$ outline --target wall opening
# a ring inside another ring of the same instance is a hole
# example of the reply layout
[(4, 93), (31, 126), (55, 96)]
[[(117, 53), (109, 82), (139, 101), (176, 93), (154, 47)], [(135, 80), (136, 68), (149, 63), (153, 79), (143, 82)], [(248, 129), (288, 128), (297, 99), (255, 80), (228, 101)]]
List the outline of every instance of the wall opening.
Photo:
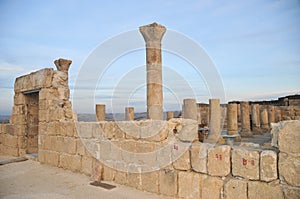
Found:
[(27, 145), (26, 152), (27, 154), (38, 153), (38, 136), (39, 116), (39, 91), (34, 91), (36, 92), (24, 93), (26, 97), (26, 118), (25, 116), (26, 122), (25, 137), (27, 141)]

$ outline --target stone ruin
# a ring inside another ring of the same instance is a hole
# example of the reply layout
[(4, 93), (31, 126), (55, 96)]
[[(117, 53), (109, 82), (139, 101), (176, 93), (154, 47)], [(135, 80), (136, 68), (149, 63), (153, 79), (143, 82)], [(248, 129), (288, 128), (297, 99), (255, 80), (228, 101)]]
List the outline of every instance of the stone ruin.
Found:
[[(125, 107), (125, 121), (105, 121), (105, 105), (96, 105), (96, 113), (98, 122), (78, 122), (76, 115), (69, 100), (68, 70), (72, 62), (70, 60), (60, 59), (54, 62), (58, 70), (47, 68), (17, 78), (14, 87), (14, 104), (9, 123), (0, 125), (0, 153), (15, 156), (23, 156), (27, 154), (38, 153), (38, 162), (90, 175), (92, 180), (101, 181), (111, 181), (145, 191), (178, 198), (300, 198), (300, 118), (299, 100), (295, 98), (280, 98), (276, 101), (264, 102), (231, 102), (225, 105), (220, 105), (219, 99), (210, 99), (208, 104), (197, 104), (195, 99), (185, 99), (183, 103), (182, 118), (174, 118), (174, 112), (167, 112), (167, 121), (163, 121), (163, 100), (161, 70), (161, 41), (166, 28), (155, 23), (139, 28), (146, 42), (147, 76), (147, 120), (134, 121), (134, 107)], [(266, 143), (249, 143), (249, 139), (270, 134), (272, 138)]]

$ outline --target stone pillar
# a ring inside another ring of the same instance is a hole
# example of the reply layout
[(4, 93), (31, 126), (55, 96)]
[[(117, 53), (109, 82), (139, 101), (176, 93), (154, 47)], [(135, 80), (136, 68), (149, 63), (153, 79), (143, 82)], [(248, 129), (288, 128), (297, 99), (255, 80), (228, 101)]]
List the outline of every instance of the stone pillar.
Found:
[(276, 106), (275, 109), (275, 121), (276, 123), (282, 121), (281, 108), (282, 107)]
[(134, 107), (125, 107), (125, 121), (130, 121), (134, 120)]
[(241, 116), (240, 103), (238, 103), (237, 106), (237, 111), (238, 123), (241, 122)]
[(220, 100), (218, 99), (209, 99), (209, 113), (210, 117), (209, 121), (209, 132), (206, 142), (214, 143), (218, 142), (219, 139), (221, 134), (221, 127), (220, 129), (221, 123)]
[(153, 24), (142, 26), (139, 29), (146, 43), (146, 55), (147, 87), (147, 118), (157, 120), (163, 120), (163, 101), (162, 78), (162, 69), (161, 46), (161, 41), (166, 29), (165, 27), (154, 22)]
[(167, 112), (167, 120), (169, 120), (173, 118), (174, 118), (174, 112)]
[(251, 113), (252, 125), (252, 129), (254, 133), (261, 133), (260, 124), (260, 105), (258, 104), (252, 104), (251, 107)]
[(103, 104), (96, 104), (96, 117), (97, 121), (105, 121), (106, 117), (105, 109), (105, 105)]
[(197, 108), (197, 118), (198, 124), (202, 124), (201, 112), (201, 108), (200, 104), (196, 104)]
[(194, 99), (184, 99), (183, 102), (183, 106), (182, 115), (184, 119), (190, 119), (197, 120), (197, 107), (196, 100)]
[(275, 123), (275, 109), (273, 105), (269, 105), (268, 108), (268, 117), (269, 127), (271, 127), (271, 123)]
[(238, 134), (238, 130), (237, 115), (237, 104), (235, 103), (231, 103), (227, 105), (227, 134), (231, 135)]
[(251, 137), (253, 135), (250, 129), (250, 116), (249, 103), (247, 102), (242, 102), (240, 103), (241, 115), (241, 128), (242, 128), (241, 132), (241, 136), (244, 137)]
[(269, 129), (268, 114), (267, 108), (264, 106), (262, 106), (260, 114), (261, 123), (261, 127), (264, 132), (268, 131)]

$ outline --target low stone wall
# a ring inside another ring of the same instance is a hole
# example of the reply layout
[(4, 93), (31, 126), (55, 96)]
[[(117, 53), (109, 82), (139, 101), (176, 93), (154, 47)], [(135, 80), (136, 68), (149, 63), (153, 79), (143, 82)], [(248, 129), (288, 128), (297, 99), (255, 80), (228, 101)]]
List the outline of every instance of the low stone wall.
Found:
[[(273, 135), (272, 148), (255, 147), (251, 144), (240, 146), (217, 145), (197, 142), (197, 122), (192, 120), (172, 119), (168, 121), (152, 121), (102, 122), (87, 123), (83, 122), (61, 122), (39, 123), (38, 158), (40, 162), (89, 175), (94, 180), (112, 181), (141, 190), (178, 198), (300, 198), (300, 121), (288, 121), (275, 124), (272, 131)], [(18, 155), (14, 150), (20, 144), (19, 140), (7, 131), (8, 125), (2, 124), (0, 134), (1, 154)]]

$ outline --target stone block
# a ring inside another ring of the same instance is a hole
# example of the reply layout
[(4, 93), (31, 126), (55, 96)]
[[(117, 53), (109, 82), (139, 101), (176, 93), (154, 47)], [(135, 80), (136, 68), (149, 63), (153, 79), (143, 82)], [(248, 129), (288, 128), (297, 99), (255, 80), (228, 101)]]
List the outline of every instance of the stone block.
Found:
[(141, 172), (140, 167), (137, 166), (133, 164), (132, 164), (128, 166), (127, 181), (127, 185), (133, 187), (134, 187), (141, 190), (142, 189), (142, 185)]
[(212, 145), (205, 143), (193, 143), (191, 149), (191, 166), (194, 171), (207, 174), (207, 153), (209, 148), (213, 146)]
[(98, 160), (93, 158), (92, 166), (92, 170), (91, 179), (92, 181), (96, 181), (100, 182), (102, 180), (103, 172), (103, 167), (102, 163)]
[(206, 174), (203, 178), (202, 189), (202, 197), (199, 198), (219, 199), (221, 198), (221, 194), (223, 187), (223, 182), (220, 178), (216, 177), (206, 176)]
[(159, 186), (158, 182), (159, 176), (159, 172), (157, 171), (152, 171), (154, 172), (150, 172), (142, 173), (141, 176), (142, 185), (141, 189), (148, 192), (157, 193), (158, 195), (159, 191), (158, 186)]
[(102, 179), (105, 181), (113, 181), (114, 179), (115, 174), (115, 170), (111, 167), (104, 164), (103, 167), (103, 175)]
[(164, 146), (158, 149), (157, 148), (156, 155), (157, 167), (160, 168), (170, 165), (172, 162), (172, 150), (174, 150), (174, 145), (169, 144), (169, 145)]
[(237, 147), (234, 147), (232, 151), (232, 175), (242, 177), (246, 179), (254, 180), (258, 180), (259, 178), (259, 152), (254, 150), (252, 151), (245, 149)]
[(26, 124), (25, 116), (24, 114), (21, 114), (17, 115), (11, 115), (10, 119), (10, 123), (12, 124), (16, 124), (20, 125), (24, 124), (22, 125)]
[(18, 136), (10, 135), (11, 134), (6, 134), (4, 137), (4, 145), (11, 147), (17, 148), (18, 146)]
[(2, 144), (1, 146), (1, 150), (0, 153), (4, 155), (15, 156), (15, 157), (19, 156), (19, 148), (7, 146)]
[(53, 166), (58, 167), (59, 165), (59, 153), (50, 151), (44, 151), (44, 153), (45, 163)]
[(72, 171), (81, 171), (82, 165), (82, 160), (81, 156), (77, 155), (61, 154), (60, 157), (59, 167), (61, 167), (65, 169), (70, 169)]
[(224, 186), (224, 193), (225, 199), (247, 199), (247, 182), (242, 180), (232, 179), (228, 180)]
[(300, 121), (290, 121), (288, 122), (280, 122), (283, 123), (282, 126), (282, 127), (278, 135), (278, 143), (279, 149), (281, 152), (292, 153), (300, 153), (300, 144), (299, 146), (300, 140)]
[(25, 105), (26, 101), (25, 95), (22, 93), (15, 93), (14, 98), (14, 105)]
[(100, 143), (100, 159), (103, 161), (107, 160), (111, 160), (111, 143), (110, 141), (102, 140)]
[(27, 147), (27, 141), (25, 137), (23, 136), (17, 136), (18, 138), (18, 147), (21, 149), (26, 149)]
[(289, 186), (283, 186), (284, 195), (286, 199), (299, 199), (300, 197), (300, 188), (293, 187)]
[(268, 150), (264, 150), (266, 151), (262, 151), (260, 155), (260, 179), (263, 181), (269, 182), (278, 178), (277, 171), (277, 153), (274, 151)]
[(49, 110), (47, 109), (45, 110), (39, 110), (39, 122), (48, 122), (49, 120)]
[(83, 156), (82, 159), (82, 170), (81, 170), (84, 174), (89, 175), (93, 174), (92, 173), (92, 168), (93, 158), (91, 157)]
[(80, 137), (83, 138), (92, 138), (93, 136), (93, 131), (97, 129), (96, 128), (99, 124), (92, 122), (76, 122), (76, 128)]
[(172, 157), (173, 167), (178, 170), (184, 170), (186, 171), (190, 169), (191, 167), (190, 157), (190, 153), (189, 149), (190, 145), (189, 143), (183, 143), (179, 142), (174, 144), (172, 152)]
[(209, 149), (208, 152), (208, 163), (207, 165), (208, 169), (208, 173), (213, 176), (219, 176), (223, 177), (229, 175), (231, 166), (230, 161), (231, 147), (226, 145), (221, 145), (223, 146), (217, 146)]
[(162, 141), (166, 139), (168, 135), (168, 123), (164, 121), (156, 120), (144, 120), (146, 121), (141, 121), (139, 122), (140, 134), (141, 138), (145, 139), (149, 141), (158, 142)]
[(115, 176), (114, 180), (116, 183), (124, 185), (127, 184), (127, 164), (126, 164), (123, 162), (116, 162), (115, 167)]
[(117, 122), (118, 128), (123, 132), (124, 132), (126, 139), (134, 139), (136, 140), (140, 138), (141, 130), (142, 129), (138, 126), (136, 121), (126, 121), (124, 122)]
[(258, 182), (253, 181), (249, 181), (248, 184), (248, 196), (249, 198), (262, 199), (270, 198), (271, 199), (284, 199), (283, 194), (281, 186), (280, 187), (279, 183), (267, 183), (256, 181)]
[(279, 160), (278, 164), (279, 170), (279, 174), (280, 180), (290, 185), (300, 187), (300, 160), (299, 156), (295, 156), (293, 155), (280, 152), (279, 155)]
[(178, 178), (177, 176), (178, 174), (176, 170), (169, 170), (163, 169), (159, 171), (159, 192), (164, 195), (173, 197), (177, 196), (178, 184)]
[(181, 125), (182, 126), (180, 131), (176, 132), (179, 134), (177, 135), (180, 140), (186, 142), (192, 142), (198, 138), (198, 124), (196, 120), (187, 119), (183, 119)]
[(203, 177), (199, 174), (192, 172), (179, 172), (178, 175), (178, 194), (179, 198), (190, 198), (192, 199), (197, 198), (201, 198), (201, 193), (202, 179), (199, 179)]

